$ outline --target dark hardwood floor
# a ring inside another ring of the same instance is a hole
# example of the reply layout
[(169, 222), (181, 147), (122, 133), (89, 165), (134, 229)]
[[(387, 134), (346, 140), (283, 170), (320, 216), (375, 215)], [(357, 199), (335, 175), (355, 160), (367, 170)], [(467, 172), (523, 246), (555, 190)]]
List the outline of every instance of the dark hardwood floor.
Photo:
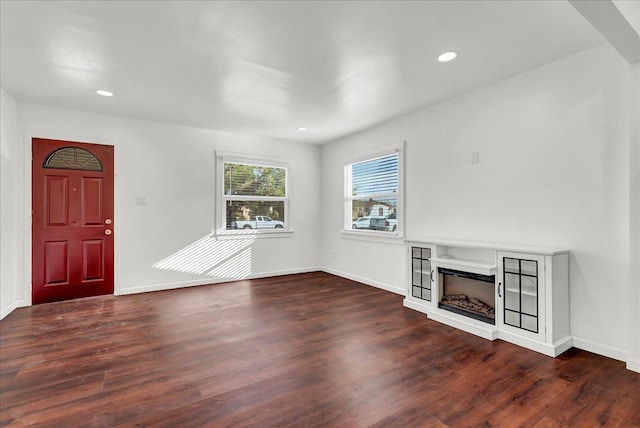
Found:
[(543, 427), (640, 426), (640, 374), (626, 370), (624, 363), (572, 348), (556, 360), (499, 340), (491, 342), (426, 319), (424, 315), (402, 307), (401, 296), (327, 274), (312, 273), (127, 296), (105, 296), (17, 309), (0, 323), (0, 421), (3, 426), (37, 425), (50, 427), (151, 426), (180, 427), (203, 426), (312, 427), (317, 426), (374, 427), (517, 426)]

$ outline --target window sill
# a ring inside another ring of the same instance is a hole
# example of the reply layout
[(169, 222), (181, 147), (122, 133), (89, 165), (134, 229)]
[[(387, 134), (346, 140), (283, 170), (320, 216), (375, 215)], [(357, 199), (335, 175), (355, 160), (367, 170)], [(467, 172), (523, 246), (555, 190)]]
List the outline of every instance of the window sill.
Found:
[(342, 230), (342, 237), (346, 239), (358, 240), (362, 241), (377, 242), (400, 245), (404, 243), (404, 238), (400, 235), (396, 233), (390, 232), (366, 232), (362, 231)]
[(295, 231), (291, 229), (283, 230), (257, 230), (253, 229), (249, 230), (220, 230), (210, 236), (213, 238), (220, 240), (238, 240), (274, 238), (292, 238)]

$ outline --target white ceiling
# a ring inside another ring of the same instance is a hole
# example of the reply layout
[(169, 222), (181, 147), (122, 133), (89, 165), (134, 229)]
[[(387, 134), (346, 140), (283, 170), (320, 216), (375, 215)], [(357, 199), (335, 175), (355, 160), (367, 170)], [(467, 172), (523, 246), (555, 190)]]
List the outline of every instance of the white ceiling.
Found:
[[(172, 2), (168, 1), (59, 1), (27, 2), (1, 1), (0, 75), (2, 87), (18, 100), (169, 123), (313, 143), (325, 142), (503, 79), (604, 42), (604, 38), (566, 1), (379, 1), (375, 2), (301, 1)], [(434, 58), (446, 49), (459, 51), (459, 59), (447, 64), (437, 63)], [(96, 89), (108, 89), (116, 94), (111, 99), (96, 95)], [(301, 125), (310, 128), (306, 133), (295, 130)]]

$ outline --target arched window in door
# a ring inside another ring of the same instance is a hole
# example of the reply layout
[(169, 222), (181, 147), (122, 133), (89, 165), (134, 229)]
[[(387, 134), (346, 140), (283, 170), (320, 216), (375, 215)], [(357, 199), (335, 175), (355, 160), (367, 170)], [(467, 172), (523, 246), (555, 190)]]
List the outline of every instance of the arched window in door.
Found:
[(90, 152), (84, 149), (75, 147), (64, 147), (54, 151), (47, 156), (43, 164), (43, 168), (66, 169), (93, 171), (103, 171), (103, 166), (98, 158)]

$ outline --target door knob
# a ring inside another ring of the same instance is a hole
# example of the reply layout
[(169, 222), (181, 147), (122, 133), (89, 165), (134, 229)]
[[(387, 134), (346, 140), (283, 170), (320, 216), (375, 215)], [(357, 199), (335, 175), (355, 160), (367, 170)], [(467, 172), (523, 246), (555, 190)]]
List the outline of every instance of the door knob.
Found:
[(105, 224), (109, 225), (112, 224), (112, 220), (110, 219), (106, 219), (105, 222)]
[(109, 229), (107, 229), (104, 231), (105, 235), (111, 235), (112, 233), (113, 232)]

